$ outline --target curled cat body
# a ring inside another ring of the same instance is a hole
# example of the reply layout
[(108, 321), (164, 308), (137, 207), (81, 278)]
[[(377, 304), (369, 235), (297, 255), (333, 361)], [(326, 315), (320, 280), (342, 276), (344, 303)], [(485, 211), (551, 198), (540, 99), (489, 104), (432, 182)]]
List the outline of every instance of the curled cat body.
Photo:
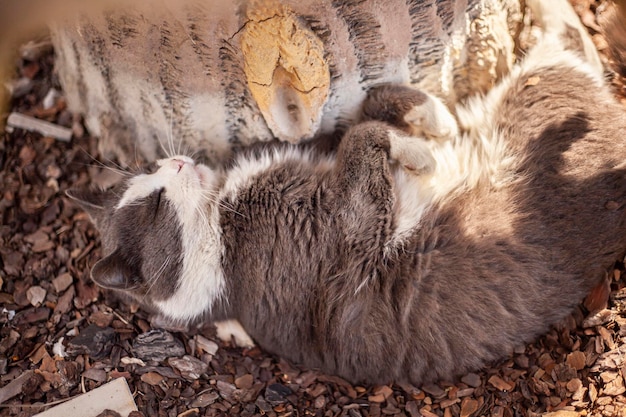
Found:
[(403, 87), (383, 86), (371, 91), (363, 110), (367, 120), (349, 129), (334, 155), (317, 155), (314, 151), (288, 146), (240, 157), (229, 167), (216, 171), (182, 155), (159, 161), (157, 171), (132, 176), (112, 190), (69, 192), (89, 213), (101, 234), (104, 257), (91, 269), (94, 282), (131, 296), (161, 315), (180, 321), (236, 319), (262, 348), (300, 364), (339, 375), (355, 382), (411, 382), (415, 384), (453, 378), (507, 356), (514, 348), (533, 340), (569, 314), (626, 249), (626, 113), (607, 88), (595, 50), (567, 0), (527, 2), (544, 27), (543, 36), (520, 64), (486, 95), (457, 108), (457, 121), (435, 97)]

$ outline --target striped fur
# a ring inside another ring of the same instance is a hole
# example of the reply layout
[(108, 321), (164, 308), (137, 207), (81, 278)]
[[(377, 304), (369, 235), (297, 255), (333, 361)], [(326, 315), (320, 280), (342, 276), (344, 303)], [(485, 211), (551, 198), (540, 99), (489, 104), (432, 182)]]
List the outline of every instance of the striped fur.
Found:
[[(82, 14), (76, 21), (70, 17), (53, 25), (53, 38), (57, 53), (58, 70), (71, 110), (84, 114), (86, 125), (93, 134), (101, 137), (100, 147), (104, 156), (117, 157), (127, 164), (136, 155), (145, 160), (152, 161), (165, 155), (158, 143), (173, 138), (187, 151), (196, 152), (206, 161), (214, 163), (225, 159), (232, 147), (275, 138), (288, 140), (270, 129), (266, 113), (261, 112), (247, 84), (240, 42), (246, 23), (246, 12), (255, 2), (231, 3), (178, 0), (174, 2), (148, 2), (148, 8), (140, 2), (128, 9)], [(521, 21), (519, 0), (383, 0), (327, 0), (319, 2), (285, 0), (285, 4), (324, 45), (324, 60), (329, 64), (330, 91), (323, 107), (314, 109), (319, 115), (319, 126), (313, 123), (301, 139), (344, 129), (354, 122), (368, 88), (381, 83), (402, 83), (421, 88), (452, 104), (471, 93), (486, 91), (514, 62), (514, 35)]]

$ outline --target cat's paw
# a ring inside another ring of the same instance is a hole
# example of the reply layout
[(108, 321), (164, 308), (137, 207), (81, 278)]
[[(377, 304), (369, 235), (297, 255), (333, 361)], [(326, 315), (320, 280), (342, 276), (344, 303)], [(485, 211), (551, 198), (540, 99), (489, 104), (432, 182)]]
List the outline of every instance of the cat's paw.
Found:
[(379, 86), (371, 89), (363, 105), (362, 111), (364, 120), (378, 120), (386, 122), (402, 130), (408, 134), (434, 140), (441, 142), (452, 138), (458, 134), (459, 129), (455, 118), (444, 104), (436, 97), (422, 91), (402, 85), (391, 84)]
[(397, 162), (406, 170), (416, 175), (425, 175), (432, 174), (436, 168), (436, 160), (433, 155), (428, 142), (423, 138), (411, 136), (405, 136), (391, 130), (389, 131), (390, 151), (390, 157)]
[(242, 326), (237, 320), (226, 320), (222, 321), (214, 322), (217, 332), (217, 337), (224, 342), (230, 342), (234, 340), (235, 344), (239, 347), (248, 348), (254, 347), (255, 343)]
[(411, 127), (411, 134), (415, 136), (421, 136), (441, 142), (454, 138), (459, 132), (457, 122), (455, 118), (441, 101), (435, 97), (427, 94), (427, 99), (423, 104), (414, 106), (405, 114), (404, 119), (407, 124)]

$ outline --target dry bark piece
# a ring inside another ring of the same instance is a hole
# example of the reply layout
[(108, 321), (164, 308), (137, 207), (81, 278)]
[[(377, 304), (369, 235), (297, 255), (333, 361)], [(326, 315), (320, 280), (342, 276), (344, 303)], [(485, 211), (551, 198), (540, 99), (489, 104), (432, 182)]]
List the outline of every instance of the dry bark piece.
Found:
[(249, 374), (245, 374), (241, 376), (237, 378), (236, 378), (234, 382), (236, 387), (240, 389), (249, 389), (253, 386), (254, 382), (254, 378), (253, 375)]
[(591, 369), (594, 372), (600, 372), (606, 370), (621, 369), (624, 365), (624, 359), (626, 356), (626, 345), (621, 345), (620, 347), (604, 353), (599, 356), (594, 365)]
[(202, 374), (205, 374), (208, 370), (208, 365), (193, 356), (185, 355), (181, 358), (169, 358), (167, 362), (172, 368), (176, 369), (180, 373), (182, 377), (188, 380), (195, 380), (200, 378)]
[(18, 312), (15, 316), (13, 322), (15, 325), (28, 324), (48, 320), (50, 313), (50, 309), (45, 307), (34, 307)]
[(204, 337), (200, 335), (196, 335), (194, 339), (197, 347), (198, 349), (211, 355), (215, 355), (218, 350), (218, 344), (213, 341), (209, 340)]
[(569, 365), (574, 369), (578, 371), (582, 370), (586, 364), (586, 356), (583, 352), (579, 351), (575, 351), (567, 355), (566, 362)]
[(158, 385), (165, 379), (163, 376), (156, 372), (149, 372), (142, 375), (141, 376), (141, 381), (145, 382), (151, 385)]
[(33, 371), (30, 370), (23, 373), (0, 389), (0, 405), (6, 401), (16, 396), (22, 392), (23, 385), (28, 381), (33, 374)]
[(206, 392), (200, 394), (196, 396), (190, 404), (191, 407), (206, 407), (212, 404), (220, 397), (218, 393), (214, 391)]
[(91, 368), (85, 371), (80, 375), (91, 380), (98, 382), (105, 382), (107, 379), (107, 375), (106, 371), (102, 369)]
[(66, 290), (73, 283), (73, 279), (70, 273), (64, 273), (52, 280), (52, 284), (54, 288), (56, 293), (59, 294)]
[(54, 309), (54, 314), (64, 314), (70, 311), (72, 307), (72, 303), (75, 294), (75, 290), (72, 285), (66, 292), (58, 298), (57, 303)]
[(460, 417), (468, 417), (474, 414), (478, 409), (478, 401), (469, 398), (465, 398), (462, 402), (461, 405)]
[(31, 286), (27, 291), (27, 297), (30, 303), (35, 307), (39, 306), (44, 301), (47, 294), (46, 290), (39, 286)]
[(165, 330), (159, 329), (155, 329), (148, 332), (138, 335), (134, 340), (132, 344), (132, 349), (134, 356), (145, 361), (150, 361), (161, 362), (170, 357), (178, 357), (185, 354), (185, 350), (183, 344), (170, 333)]
[(497, 389), (503, 391), (512, 391), (515, 386), (513, 383), (505, 381), (500, 377), (496, 375), (492, 375), (489, 379), (488, 382)]
[(109, 327), (103, 328), (96, 325), (90, 325), (82, 330), (78, 336), (69, 341), (67, 348), (67, 353), (72, 356), (75, 356), (81, 354), (87, 354), (92, 358), (97, 360), (106, 358), (108, 357), (115, 342), (116, 335), (115, 330)]
[(233, 402), (237, 401), (239, 396), (238, 394), (239, 392), (235, 385), (232, 384), (225, 381), (217, 381), (216, 386), (218, 390), (221, 397), (228, 401)]
[(108, 327), (113, 323), (114, 315), (110, 313), (100, 311), (96, 311), (89, 316), (88, 321), (92, 324), (102, 327)]
[(7, 253), (3, 252), (2, 254), (3, 268), (6, 274), (14, 276), (18, 276), (20, 275), (24, 265), (24, 255), (17, 251), (11, 251)]
[(276, 383), (268, 386), (265, 391), (265, 400), (269, 403), (275, 406), (276, 405), (284, 403), (288, 401), (287, 397), (293, 394), (293, 391), (288, 387), (284, 385)]
[(615, 312), (609, 309), (603, 309), (594, 314), (590, 315), (591, 316), (586, 317), (582, 324), (582, 327), (587, 328), (603, 325), (611, 321), (614, 321), (616, 316)]
[(609, 395), (614, 396), (622, 394), (626, 391), (623, 378), (619, 373), (606, 371), (601, 373), (600, 376), (605, 384), (601, 390), (601, 395)]

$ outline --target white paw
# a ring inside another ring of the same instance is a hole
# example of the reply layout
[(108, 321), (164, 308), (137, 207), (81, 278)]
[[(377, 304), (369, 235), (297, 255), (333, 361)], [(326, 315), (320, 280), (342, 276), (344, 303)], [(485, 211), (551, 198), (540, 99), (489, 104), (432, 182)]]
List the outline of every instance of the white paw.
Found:
[(234, 340), (235, 344), (239, 347), (250, 348), (255, 346), (254, 342), (237, 320), (216, 321), (214, 324), (217, 330), (217, 337), (224, 342), (228, 342), (229, 343)]
[(431, 174), (435, 171), (436, 165), (436, 161), (432, 154), (428, 141), (422, 138), (409, 136), (402, 136), (393, 131), (389, 131), (390, 149), (390, 157), (395, 160), (406, 170), (417, 175), (424, 175)]
[(427, 100), (422, 104), (414, 107), (404, 116), (404, 120), (412, 127), (412, 134), (415, 136), (421, 136), (441, 142), (451, 139), (457, 135), (459, 131), (457, 123), (455, 118), (444, 104), (436, 97), (427, 94)]

